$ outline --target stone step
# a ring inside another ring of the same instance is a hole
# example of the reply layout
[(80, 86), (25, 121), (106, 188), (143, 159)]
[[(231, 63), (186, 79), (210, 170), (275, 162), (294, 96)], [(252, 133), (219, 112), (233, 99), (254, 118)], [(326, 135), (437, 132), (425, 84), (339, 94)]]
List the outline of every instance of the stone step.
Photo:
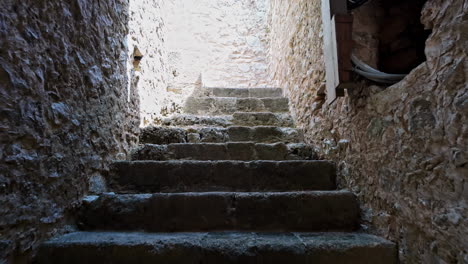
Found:
[(311, 146), (303, 143), (296, 143), (290, 144), (278, 143), (270, 144), (246, 142), (237, 142), (233, 143), (180, 143), (164, 145), (148, 144), (143, 145), (134, 150), (131, 156), (132, 160), (310, 160), (317, 159), (318, 157)]
[(150, 233), (128, 232), (76, 232), (63, 235), (42, 244), (39, 248), (35, 263), (40, 264), (100, 264), (104, 263), (123, 264), (133, 263), (146, 264), (160, 263), (169, 264), (283, 264), (287, 263), (296, 264), (308, 264), (312, 263), (323, 264), (397, 264), (397, 249), (395, 244), (381, 238), (371, 235), (359, 233), (287, 233), (219, 232), (197, 233)]
[(163, 119), (162, 121), (162, 125), (169, 126), (217, 126), (221, 127), (238, 126), (271, 126), (290, 127), (294, 127), (294, 122), (290, 114), (286, 113), (256, 112), (236, 112), (231, 115), (213, 116), (187, 115), (176, 115), (172, 117)]
[(237, 112), (287, 112), (289, 111), (287, 98), (280, 97), (260, 98), (248, 98), (226, 97), (189, 97), (184, 105), (183, 112), (187, 114), (212, 115), (229, 114)]
[(299, 129), (285, 127), (265, 126), (260, 126), (248, 127), (244, 126), (218, 127), (165, 127), (154, 126), (143, 128), (140, 135), (140, 143), (160, 144), (183, 143), (212, 143), (235, 142), (247, 142), (270, 143), (282, 142), (285, 143), (294, 143), (303, 142), (303, 132)]
[(302, 192), (201, 192), (179, 193), (129, 194), (103, 194), (99, 196), (88, 196), (83, 204), (78, 217), (79, 227), (84, 230), (126, 230), (160, 232), (204, 231), (227, 230), (284, 231), (347, 231), (354, 230), (358, 227), (359, 217), (359, 208), (355, 197), (351, 192), (343, 191), (306, 191)]
[(251, 97), (261, 98), (268, 97), (283, 97), (282, 88), (201, 88), (199, 95), (210, 97), (238, 97), (242, 98)]
[(235, 112), (233, 115), (233, 120), (234, 124), (238, 125), (251, 126), (271, 126), (290, 127), (294, 127), (294, 121), (292, 117), (289, 113), (282, 113), (260, 112)]
[(117, 192), (134, 193), (141, 192), (145, 193), (162, 192), (185, 192), (234, 191), (291, 191), (314, 190), (335, 190), (336, 168), (332, 162), (324, 161), (118, 161), (111, 164), (109, 173), (106, 179), (112, 190)]

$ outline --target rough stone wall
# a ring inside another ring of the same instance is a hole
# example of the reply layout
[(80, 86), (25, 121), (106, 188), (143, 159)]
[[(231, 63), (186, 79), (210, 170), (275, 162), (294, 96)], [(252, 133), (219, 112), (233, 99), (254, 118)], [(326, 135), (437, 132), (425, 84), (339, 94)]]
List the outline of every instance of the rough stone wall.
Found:
[[(150, 124), (158, 120), (170, 110), (172, 102), (172, 94), (167, 91), (168, 82), (168, 77), (166, 43), (166, 35), (165, 24), (163, 18), (163, 1), (145, 0), (129, 0), (129, 7), (130, 15), (129, 28), (128, 47), (129, 51), (128, 66), (127, 65), (130, 81), (129, 90), (137, 90), (139, 95), (141, 124), (143, 126)], [(143, 57), (138, 65), (134, 64), (134, 55), (143, 55)], [(134, 54), (136, 48), (140, 54)]]
[(88, 190), (90, 178), (93, 183), (92, 188), (98, 188), (100, 175), (106, 172), (111, 159), (124, 158), (133, 144), (137, 141), (138, 117), (138, 102), (134, 91), (127, 92), (127, 55), (126, 36), (128, 32), (128, 0), (110, 0), (90, 1), (2, 0), (0, 6), (0, 188), (0, 263), (21, 263), (15, 256), (29, 254), (40, 241), (58, 232), (70, 212)]
[(267, 8), (269, 0), (166, 0), (167, 45), (169, 54), (171, 79), (169, 84), (175, 89), (195, 89), (194, 84), (201, 82), (206, 86), (213, 87), (262, 87), (270, 85), (267, 68), (268, 48)]
[(325, 77), (323, 62), (322, 43), (320, 5), (320, 1), (293, 1), (271, 0), (268, 18), (270, 30), (270, 53), (269, 74), (275, 86), (283, 88), (285, 93), (290, 99), (291, 112), (298, 123), (305, 124), (310, 118), (310, 113), (319, 107), (322, 101), (317, 99), (317, 94)]
[[(315, 145), (322, 157), (337, 162), (339, 169), (339, 182), (342, 187), (351, 189), (359, 196), (363, 211), (363, 228), (398, 242), (402, 263), (467, 263), (468, 225), (467, 205), (468, 189), (467, 177), (468, 173), (468, 115), (467, 58), (468, 2), (461, 0), (429, 0), (423, 9), (422, 22), (432, 33), (427, 41), (425, 50), (427, 61), (416, 68), (402, 82), (386, 88), (368, 84), (364, 82), (346, 96), (329, 105), (313, 101), (323, 79), (319, 16), (321, 8), (312, 1), (272, 1), (272, 38), (277, 44), (272, 43), (272, 60), (271, 73), (280, 86), (287, 89), (299, 125), (305, 129), (307, 140)], [(282, 50), (274, 49), (281, 46), (287, 47)], [(355, 30), (353, 38), (359, 40)]]
[[(269, 0), (214, 0), (165, 0), (161, 1), (143, 0), (130, 0), (130, 9), (129, 62), (128, 66), (132, 89), (138, 90), (140, 97), (141, 126), (159, 124), (163, 118), (174, 114), (181, 113), (187, 98), (203, 86), (216, 87), (264, 87), (271, 86), (268, 74), (268, 45), (267, 10)], [(143, 57), (138, 67), (134, 70), (133, 55), (136, 46)]]

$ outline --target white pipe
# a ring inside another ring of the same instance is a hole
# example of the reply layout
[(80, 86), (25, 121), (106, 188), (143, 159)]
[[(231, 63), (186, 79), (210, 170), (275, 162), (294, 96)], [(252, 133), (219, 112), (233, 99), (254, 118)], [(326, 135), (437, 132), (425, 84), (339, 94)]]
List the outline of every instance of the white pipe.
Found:
[(357, 66), (354, 69), (355, 72), (369, 79), (374, 81), (383, 83), (390, 84), (396, 83), (402, 80), (406, 75), (407, 74), (390, 74), (379, 71), (375, 69), (358, 59), (356, 55), (352, 53), (351, 58), (352, 62)]

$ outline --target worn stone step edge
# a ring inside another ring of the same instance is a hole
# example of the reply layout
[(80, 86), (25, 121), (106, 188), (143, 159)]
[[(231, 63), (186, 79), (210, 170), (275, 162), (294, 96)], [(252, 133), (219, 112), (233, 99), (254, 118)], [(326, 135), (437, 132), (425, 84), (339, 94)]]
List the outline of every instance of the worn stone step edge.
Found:
[(116, 264), (138, 263), (143, 264), (163, 263), (168, 264), (256, 264), (260, 263), (269, 264), (307, 264), (311, 263), (326, 264), (346, 263), (351, 264), (397, 264), (397, 249), (394, 243), (372, 235), (360, 233), (280, 233), (226, 232), (190, 233), (150, 233), (128, 232), (75, 232), (56, 237), (42, 244), (39, 248), (35, 263), (40, 264), (80, 264), (84, 263), (91, 264), (111, 263)]
[(204, 114), (208, 115), (231, 114), (237, 112), (289, 112), (288, 99), (282, 97), (262, 98), (248, 98), (226, 97), (189, 97), (186, 101), (183, 108), (183, 112), (187, 114)]
[(204, 143), (242, 142), (275, 143), (275, 142), (294, 143), (303, 142), (304, 136), (302, 130), (294, 128), (267, 126), (256, 126), (252, 127), (240, 126), (233, 126), (225, 128), (221, 127), (187, 127), (183, 128), (177, 127), (152, 126), (141, 129), (140, 138), (140, 143), (164, 144), (179, 143)]
[(334, 190), (336, 186), (336, 168), (334, 163), (327, 161), (212, 161), (171, 160), (173, 161), (119, 161), (111, 164), (109, 174), (105, 177), (110, 190), (121, 193), (156, 192), (221, 191), (292, 191), (315, 190)]
[(176, 126), (180, 127), (195, 126), (217, 126), (221, 127), (238, 126), (269, 126), (290, 127), (294, 127), (294, 123), (293, 119), (289, 113), (254, 112), (236, 112), (231, 115), (210, 116), (182, 114), (163, 119), (160, 124), (166, 126)]
[(239, 142), (233, 143), (177, 143), (164, 145), (152, 144), (145, 144), (133, 150), (131, 156), (131, 160), (311, 160), (318, 159), (318, 156), (311, 146), (303, 143), (292, 143), (288, 144), (280, 143), (269, 144), (265, 143)]
[(81, 230), (141, 230), (156, 232), (204, 231), (225, 230), (285, 231), (351, 231), (357, 228), (359, 220), (359, 208), (355, 197), (352, 193), (345, 191), (304, 191), (300, 192), (199, 192), (177, 193), (131, 194), (105, 194), (90, 197), (84, 202), (78, 217)]
[(200, 96), (206, 96), (227, 97), (282, 97), (283, 93), (281, 88), (228, 88), (210, 87), (206, 87), (199, 90), (196, 94)]

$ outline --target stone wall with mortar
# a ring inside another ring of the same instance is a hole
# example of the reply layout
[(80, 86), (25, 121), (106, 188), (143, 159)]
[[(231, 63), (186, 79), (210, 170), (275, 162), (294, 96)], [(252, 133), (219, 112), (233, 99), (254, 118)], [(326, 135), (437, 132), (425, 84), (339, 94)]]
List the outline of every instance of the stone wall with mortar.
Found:
[(209, 87), (264, 87), (270, 85), (267, 68), (268, 63), (268, 43), (267, 10), (269, 0), (165, 0), (166, 7), (167, 43), (169, 56), (170, 86), (176, 90), (185, 89), (189, 91), (178, 91), (182, 93), (190, 93), (200, 82)]
[(128, 1), (119, 0), (86, 1), (2, 0), (0, 6), (0, 203), (0, 263), (23, 263), (24, 259), (15, 256), (28, 254), (42, 240), (60, 231), (70, 213), (90, 187), (98, 188), (100, 174), (107, 173), (109, 161), (125, 157), (130, 148), (137, 142), (138, 124), (138, 98), (134, 90), (127, 91), (127, 63)]
[[(140, 97), (141, 126), (159, 124), (164, 117), (183, 112), (183, 108), (187, 98), (203, 86), (214, 87), (264, 87), (271, 86), (268, 74), (268, 49), (269, 45), (267, 16), (268, 0), (244, 0), (240, 1), (210, 0), (166, 0), (162, 1), (140, 0), (130, 0), (129, 75), (133, 89), (137, 89)], [(137, 69), (133, 69), (132, 58), (136, 46), (143, 57)]]
[[(317, 99), (317, 93), (325, 77), (322, 50), (322, 34), (320, 30), (321, 26), (320, 1), (293, 1), (271, 0), (268, 16), (268, 20), (270, 31), (270, 49), (269, 74), (274, 86), (284, 88), (284, 93), (289, 97), (290, 101), (291, 112), (298, 123), (303, 124), (307, 122), (310, 117), (310, 112), (320, 107), (322, 101)], [(301, 109), (299, 112), (295, 109)]]
[[(427, 29), (433, 29), (427, 41), (425, 51), (427, 61), (416, 68), (401, 82), (386, 88), (362, 82), (346, 96), (329, 105), (323, 103), (316, 93), (324, 79), (321, 41), (320, 8), (318, 1), (272, 1), (271, 13), (272, 55), (271, 73), (280, 87), (284, 87), (291, 101), (291, 108), (300, 126), (305, 129), (307, 141), (314, 144), (323, 158), (334, 160), (339, 166), (339, 185), (355, 192), (360, 199), (364, 221), (362, 228), (398, 242), (401, 263), (467, 263), (468, 225), (467, 218), (468, 176), (468, 98), (467, 75), (468, 19), (467, 15), (468, 3), (462, 0), (428, 0), (424, 7), (421, 20)], [(353, 36), (359, 47), (375, 47), (376, 43), (366, 42), (369, 35), (359, 33), (355, 28)], [(371, 62), (376, 59), (369, 56), (366, 60)]]
[[(129, 0), (129, 15), (130, 13), (128, 44), (129, 56), (127, 65), (130, 82), (129, 90), (137, 90), (140, 102), (140, 108), (141, 126), (149, 125), (171, 111), (171, 107), (174, 95), (167, 90), (168, 82), (168, 59), (166, 49), (166, 28), (163, 16), (163, 1), (145, 0)], [(143, 57), (138, 64), (134, 59), (134, 55), (142, 55)]]

